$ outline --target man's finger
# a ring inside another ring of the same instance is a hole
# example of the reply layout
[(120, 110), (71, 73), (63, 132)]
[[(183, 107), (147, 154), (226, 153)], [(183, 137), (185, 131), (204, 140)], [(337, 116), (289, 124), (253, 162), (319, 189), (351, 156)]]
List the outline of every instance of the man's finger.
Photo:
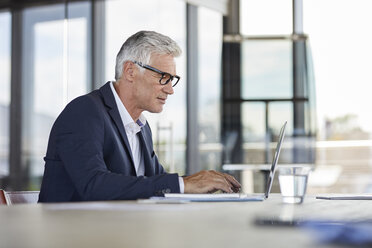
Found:
[(241, 188), (241, 184), (232, 176), (224, 173), (225, 179), (226, 177), (228, 181), (233, 184), (234, 187)]
[(225, 173), (220, 173), (222, 172), (213, 171), (217, 174), (223, 177), (230, 183), (232, 187), (237, 188), (241, 188), (241, 184), (232, 176)]
[(218, 177), (214, 176), (214, 182), (217, 188), (224, 191), (224, 192), (231, 193), (233, 192), (231, 183), (229, 183), (228, 179), (227, 181), (225, 177), (219, 175), (217, 176)]

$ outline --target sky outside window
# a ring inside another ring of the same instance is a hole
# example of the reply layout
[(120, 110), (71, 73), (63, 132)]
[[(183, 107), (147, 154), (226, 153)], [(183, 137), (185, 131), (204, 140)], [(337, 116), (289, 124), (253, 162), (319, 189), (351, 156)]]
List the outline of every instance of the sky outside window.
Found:
[(240, 32), (244, 35), (279, 35), (288, 34), (292, 33), (292, 0), (240, 0)]

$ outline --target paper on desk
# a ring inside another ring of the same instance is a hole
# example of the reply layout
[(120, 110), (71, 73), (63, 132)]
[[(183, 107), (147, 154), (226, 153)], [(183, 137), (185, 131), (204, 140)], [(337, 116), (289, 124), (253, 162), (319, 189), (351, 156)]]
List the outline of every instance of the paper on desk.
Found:
[(372, 245), (372, 221), (350, 222), (343, 222), (327, 221), (321, 220), (323, 221), (306, 221), (301, 224), (301, 226), (312, 231), (319, 242), (324, 243), (329, 243), (347, 245), (355, 245), (359, 246)]
[(331, 200), (372, 200), (372, 194), (330, 194), (328, 195), (322, 195), (316, 196), (316, 199)]

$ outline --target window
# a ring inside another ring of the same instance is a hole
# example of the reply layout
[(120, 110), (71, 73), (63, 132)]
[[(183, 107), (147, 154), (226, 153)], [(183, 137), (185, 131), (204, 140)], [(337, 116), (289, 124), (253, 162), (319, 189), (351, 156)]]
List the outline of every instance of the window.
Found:
[(36, 179), (31, 186), (36, 188), (40, 185), (39, 179), (44, 170), (44, 163), (43, 158), (46, 152), (48, 139), (51, 128), (55, 120), (66, 104), (77, 96), (87, 93), (90, 88), (90, 70), (89, 64), (90, 42), (89, 32), (90, 18), (90, 4), (85, 2), (67, 4), (51, 5), (26, 9), (23, 14), (23, 25), (24, 29), (23, 38), (24, 63), (23, 80), (23, 115), (22, 130), (23, 142), (22, 153), (25, 168), (27, 168), (32, 179)]
[(234, 96), (234, 99), (228, 99), (227, 104), (241, 104), (240, 118), (242, 134), (242, 146), (244, 156), (240, 162), (254, 164), (271, 163), (272, 154), (279, 131), (284, 122), (288, 121), (286, 132), (286, 141), (280, 156), (280, 163), (314, 163), (314, 138), (315, 128), (313, 78), (311, 54), (306, 36), (298, 35), (291, 36), (293, 31), (292, 16), (293, 1), (283, 0), (266, 0), (262, 1), (254, 0), (240, 0), (240, 31), (242, 40), (240, 44), (241, 79), (240, 96)]
[(240, 22), (241, 34), (246, 35), (279, 35), (288, 34), (292, 33), (292, 1), (288, 0), (240, 0)]
[[(182, 78), (175, 88), (175, 94), (169, 97), (162, 114), (144, 113), (152, 128), (155, 151), (167, 171), (185, 174), (186, 168), (186, 138), (187, 126), (186, 119), (187, 53), (186, 49), (187, 35), (186, 27), (187, 1), (179, 0), (140, 0), (136, 1), (118, 0), (108, 0), (103, 2), (85, 1), (66, 1), (60, 4), (55, 3), (35, 4), (22, 4), (13, 19), (17, 27), (11, 42), (11, 15), (6, 12), (0, 12), (0, 90), (0, 178), (6, 176), (0, 183), (5, 182), (4, 187), (19, 190), (38, 190), (44, 167), (44, 160), (50, 131), (54, 122), (67, 103), (77, 96), (85, 94), (93, 88), (104, 84), (106, 82), (92, 82), (92, 77), (113, 80), (116, 55), (124, 41), (131, 35), (141, 30), (153, 30), (169, 36), (177, 42), (183, 51), (182, 57), (176, 59), (177, 73)], [(201, 125), (200, 140), (201, 163), (205, 169), (219, 169), (221, 152), (221, 115), (220, 110), (221, 86), (222, 14), (205, 8), (193, 5), (192, 15), (198, 8), (198, 17), (199, 33), (191, 32), (197, 39), (199, 61), (190, 61), (200, 66), (194, 71), (199, 71), (197, 81), (200, 92), (198, 99), (200, 112), (194, 111), (193, 118)], [(15, 61), (20, 61), (19, 67), (10, 68), (11, 44), (16, 44)], [(11, 102), (17, 111), (9, 111), (11, 93), (22, 97)], [(10, 85), (11, 75), (18, 75), (11, 79), (16, 83), (11, 92)], [(9, 135), (9, 128), (13, 125), (19, 128)], [(15, 141), (9, 154), (9, 138)], [(97, 21), (92, 23), (92, 13)], [(12, 164), (9, 171), (8, 159)], [(92, 12), (92, 3), (96, 9)], [(12, 120), (8, 117), (10, 112)]]
[(241, 63), (242, 69), (242, 98), (245, 99), (282, 98), (290, 98), (293, 96), (292, 77), (292, 42), (288, 40), (265, 40), (255, 41), (249, 40), (242, 43), (242, 59)]
[(125, 40), (131, 35), (141, 30), (152, 30), (166, 35), (177, 41), (183, 52), (181, 57), (176, 59), (177, 70), (177, 74), (181, 76), (181, 80), (174, 89), (176, 93), (169, 97), (162, 113), (158, 114), (144, 113), (152, 129), (154, 144), (154, 148), (159, 158), (160, 162), (168, 172), (177, 172), (181, 174), (185, 173), (186, 129), (186, 84), (187, 80), (186, 75), (186, 5), (184, 1), (164, 0), (151, 0), (125, 1), (121, 0), (119, 1), (106, 1), (106, 64), (106, 78), (109, 80), (114, 80), (115, 64), (116, 55)]
[(199, 81), (199, 102), (198, 100), (199, 108), (198, 118), (199, 120), (200, 163), (201, 169), (211, 169), (218, 170), (221, 163), (221, 126), (221, 115), (220, 111), (221, 107), (221, 81), (222, 31), (222, 14), (202, 7), (198, 7), (198, 31)]
[(0, 69), (1, 67), (0, 74), (0, 178), (9, 174), (9, 167), (8, 163), (9, 153), (9, 116), (10, 94), (10, 60), (11, 48), (10, 44), (11, 32), (11, 16), (9, 12), (0, 12)]
[(351, 193), (372, 192), (372, 170), (371, 166), (372, 160), (372, 119), (371, 110), (372, 100), (370, 96), (372, 77), (370, 70), (372, 66), (372, 34), (370, 30), (372, 2), (367, 0), (354, 1), (348, 0), (305, 0), (304, 5), (304, 30), (309, 36), (312, 48), (316, 81), (316, 97), (318, 122), (317, 163), (322, 165), (317, 176), (327, 178), (327, 174), (332, 173), (333, 177), (328, 180), (314, 182), (309, 190), (325, 192), (342, 192)]

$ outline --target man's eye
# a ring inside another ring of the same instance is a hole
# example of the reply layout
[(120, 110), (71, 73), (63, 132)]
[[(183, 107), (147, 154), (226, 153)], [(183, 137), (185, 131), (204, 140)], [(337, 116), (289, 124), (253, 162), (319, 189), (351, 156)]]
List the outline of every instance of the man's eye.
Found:
[(168, 81), (170, 81), (168, 80), (172, 77), (168, 74), (164, 74), (161, 80), (162, 83), (166, 83)]

